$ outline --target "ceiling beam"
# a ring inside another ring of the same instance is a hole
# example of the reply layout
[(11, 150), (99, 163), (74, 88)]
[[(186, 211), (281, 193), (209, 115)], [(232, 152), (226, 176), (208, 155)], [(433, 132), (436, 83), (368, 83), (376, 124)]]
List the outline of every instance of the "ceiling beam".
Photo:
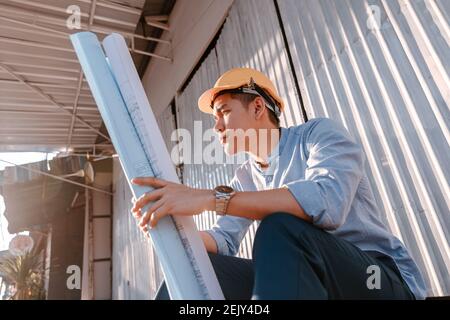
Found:
[(0, 41), (3, 42), (12, 44), (21, 45), (38, 48), (47, 49), (72, 53), (74, 52), (74, 48), (66, 48), (59, 46), (52, 45), (38, 42), (26, 40), (11, 38), (0, 36)]
[(152, 20), (151, 16), (146, 16), (145, 19), (146, 23), (150, 26), (154, 27), (168, 31), (170, 31), (170, 28), (168, 24), (167, 23), (163, 23), (158, 21)]
[[(54, 148), (58, 148), (58, 152), (65, 148), (65, 141), (57, 142), (49, 142), (44, 145), (40, 143), (31, 143), (28, 141), (21, 143), (15, 143), (14, 146), (9, 144), (7, 145), (0, 143), (0, 150), (5, 150), (5, 149), (9, 150), (14, 149), (15, 146), (20, 146), (24, 150), (30, 150), (34, 146), (39, 146), (46, 147), (48, 146)], [(77, 149), (82, 148), (104, 150), (104, 149), (108, 150), (112, 150), (114, 149), (113, 145), (109, 144), (82, 143), (75, 143), (71, 145)]]
[[(52, 117), (50, 116), (67, 117), (71, 117), (71, 114), (65, 114), (57, 111), (55, 112), (43, 111), (39, 111), (11, 110), (1, 110), (0, 108), (0, 113), (3, 114), (9, 114), (14, 115), (19, 114), (24, 115), (41, 116)], [(93, 121), (97, 121), (101, 119), (101, 116), (98, 114), (94, 114), (90, 115), (85, 116), (94, 119)]]
[(72, 63), (78, 63), (78, 61), (79, 60), (60, 57), (56, 57), (49, 55), (41, 55), (34, 53), (29, 53), (17, 52), (5, 50), (0, 50), (0, 54), (4, 54), (5, 55), (9, 54), (22, 57), (26, 57), (38, 59), (43, 59), (48, 60), (65, 62)]
[[(42, 22), (65, 28), (62, 30), (66, 30), (66, 19), (58, 18), (43, 14), (39, 14), (37, 17), (26, 10), (18, 8), (13, 8), (0, 4), (0, 11), (3, 18), (8, 14), (7, 18), (23, 25), (28, 25), (31, 29), (36, 27), (40, 29), (59, 34), (63, 33), (67, 35), (78, 31), (62, 31), (38, 25), (37, 23)], [(109, 34), (113, 32), (118, 33), (129, 39), (133, 38), (143, 40), (156, 42), (168, 45), (171, 45), (171, 41), (157, 38), (139, 35), (119, 29), (111, 27), (91, 26), (91, 31), (96, 33), (105, 34)], [(81, 30), (88, 30), (88, 24), (81, 21)], [(20, 15), (25, 21), (9, 18), (14, 15)], [(32, 23), (26, 22), (28, 21), (35, 21)]]
[[(9, 107), (13, 107), (14, 109), (19, 108), (31, 108), (36, 110), (39, 109), (45, 109), (54, 108), (54, 104), (49, 104), (29, 103), (7, 102), (1, 102), (0, 100), (0, 108)], [(91, 111), (95, 111), (96, 115), (98, 112), (98, 110), (95, 104), (93, 107), (79, 107), (78, 110), (87, 111), (87, 112)], [(69, 111), (73, 109), (73, 107), (63, 105), (64, 109)]]
[[(44, 132), (33, 132), (32, 134), (28, 132), (14, 132), (12, 129), (11, 132), (5, 133), (4, 133), (0, 131), (0, 138), (3, 137), (12, 137), (11, 141), (14, 141), (14, 139), (23, 137), (27, 139), (31, 135), (35, 138), (47, 137), (62, 138), (61, 140), (64, 141), (64, 137), (68, 136), (67, 135), (67, 129), (60, 133)], [(91, 138), (95, 138), (95, 134), (79, 134), (78, 136), (77, 134), (77, 139), (88, 139), (89, 142)]]
[(145, 17), (146, 21), (151, 21), (160, 22), (164, 21), (164, 22), (169, 20), (169, 16), (167, 15), (149, 15)]
[[(32, 86), (46, 87), (53, 88), (66, 89), (73, 90), (73, 87), (71, 86), (63, 85), (56, 83), (50, 83), (38, 82), (28, 81), (26, 82)], [(17, 84), (21, 82), (19, 81), (20, 82), (14, 80), (8, 79), (0, 79), (0, 83), (13, 84)], [(87, 88), (83, 88), (83, 90), (90, 90)]]
[(6, 28), (24, 32), (42, 35), (56, 37), (62, 39), (66, 39), (67, 41), (67, 33), (50, 28), (45, 27), (34, 24), (29, 23), (3, 16), (0, 16), (0, 20), (6, 21), (15, 24), (24, 26), (27, 28), (21, 28), (16, 26), (8, 25), (3, 25), (2, 28)]
[[(20, 127), (17, 127), (11, 126), (11, 128), (3, 128), (5, 127), (0, 128), (0, 133), (8, 133), (12, 131), (18, 132), (20, 133), (25, 131), (28, 132), (34, 131), (38, 130), (42, 132), (65, 133), (67, 132), (67, 126), (56, 127), (55, 125), (42, 127), (39, 122), (38, 126), (33, 127), (32, 125)], [(86, 128), (77, 128), (76, 131), (85, 132), (91, 133), (90, 129)]]
[[(56, 101), (50, 96), (45, 93), (39, 88), (28, 83), (22, 76), (18, 75), (9, 67), (0, 62), (0, 67), (17, 80), (25, 85), (31, 89), (39, 95), (50, 102), (61, 110), (72, 115), (72, 112), (66, 109), (64, 105), (61, 104)], [(79, 116), (75, 116), (77, 120), (86, 126), (90, 128), (108, 141), (111, 141), (110, 138), (101, 132)]]
[[(67, 14), (66, 8), (49, 5), (37, 2), (38, 1), (22, 0), (9, 0), (9, 3), (13, 3), (25, 5), (31, 7), (42, 9), (48, 11), (52, 11), (64, 14)], [(119, 20), (107, 17), (101, 16), (97, 16), (94, 20), (101, 21), (111, 23), (125, 27), (130, 29), (134, 29), (137, 25), (133, 22), (128, 22), (123, 20)], [(84, 18), (89, 18), (89, 15), (86, 13), (80, 12), (80, 16)]]
[[(142, 10), (142, 8), (137, 8), (114, 2), (105, 0), (98, 2), (97, 6), (102, 7), (103, 7), (127, 13), (134, 14), (140, 17)], [(91, 0), (77, 0), (75, 1), (86, 3), (88, 4), (91, 3)]]
[(4, 64), (13, 67), (15, 66), (42, 69), (54, 71), (64, 72), (73, 73), (79, 73), (79, 70), (75, 69), (68, 68), (54, 67), (43, 64), (37, 65), (39, 64), (24, 63), (20, 62), (4, 61), (3, 62)]

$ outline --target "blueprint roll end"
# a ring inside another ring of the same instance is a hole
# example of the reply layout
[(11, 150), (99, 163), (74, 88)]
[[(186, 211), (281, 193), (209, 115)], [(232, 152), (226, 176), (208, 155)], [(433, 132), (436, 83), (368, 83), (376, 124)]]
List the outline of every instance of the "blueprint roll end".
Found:
[(121, 34), (117, 33), (111, 33), (111, 34), (105, 37), (102, 42), (104, 47), (106, 43), (106, 45), (109, 43), (120, 43), (120, 45), (127, 47), (128, 50), (128, 46), (125, 39)]
[(97, 40), (98, 42), (98, 39), (95, 33), (88, 31), (84, 31), (80, 32), (74, 33), (69, 36), (72, 42), (72, 43), (77, 40), (80, 39), (93, 38)]

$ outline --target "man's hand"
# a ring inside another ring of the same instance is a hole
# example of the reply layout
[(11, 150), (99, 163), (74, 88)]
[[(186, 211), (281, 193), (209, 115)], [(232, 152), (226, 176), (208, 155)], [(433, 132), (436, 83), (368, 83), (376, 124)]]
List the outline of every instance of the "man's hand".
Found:
[[(214, 210), (215, 206), (215, 198), (213, 190), (204, 190), (191, 188), (182, 184), (170, 182), (164, 180), (151, 177), (133, 178), (131, 182), (136, 185), (153, 187), (154, 190), (146, 193), (136, 200), (132, 209), (133, 215), (140, 220), (139, 226), (145, 233), (147, 230), (147, 224), (151, 228), (155, 227), (160, 219), (167, 215), (179, 215), (190, 216), (198, 214), (206, 210)], [(151, 203), (145, 212), (142, 212), (144, 207)]]

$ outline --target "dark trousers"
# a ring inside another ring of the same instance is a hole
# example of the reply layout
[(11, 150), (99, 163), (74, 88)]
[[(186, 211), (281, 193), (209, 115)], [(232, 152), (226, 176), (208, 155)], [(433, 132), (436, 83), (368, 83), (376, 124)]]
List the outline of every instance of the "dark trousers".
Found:
[[(415, 299), (402, 277), (392, 259), (379, 253), (362, 251), (352, 244), (329, 233), (315, 227), (309, 223), (290, 214), (280, 212), (271, 215), (262, 220), (255, 237), (253, 248), (253, 260), (214, 254), (209, 255), (213, 266), (226, 299), (240, 300), (257, 299), (269, 300), (274, 299)], [(164, 282), (156, 295), (156, 299), (170, 299)]]

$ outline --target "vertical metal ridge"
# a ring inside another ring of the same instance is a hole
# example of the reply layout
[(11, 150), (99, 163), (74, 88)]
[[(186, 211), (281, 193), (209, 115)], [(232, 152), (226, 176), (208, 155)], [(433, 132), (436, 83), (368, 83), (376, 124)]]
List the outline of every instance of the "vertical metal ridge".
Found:
[[(409, 200), (408, 189), (402, 176), (402, 171), (397, 163), (394, 153), (386, 137), (382, 126), (382, 122), (371, 99), (366, 82), (361, 72), (361, 69), (355, 56), (353, 47), (348, 38), (345, 28), (341, 22), (341, 17), (339, 20), (341, 34), (346, 44), (347, 52), (348, 53), (360, 87), (362, 90), (364, 101), (370, 112), (372, 119), (376, 124), (377, 130), (385, 152), (388, 156), (400, 195), (402, 199), (403, 204), (406, 208), (407, 217), (414, 231), (413, 235), (415, 238), (425, 265), (426, 271), (438, 293), (442, 293), (438, 277), (433, 267), (433, 262), (427, 248), (425, 237)], [(392, 113), (392, 104), (377, 69), (373, 58), (370, 51), (366, 46), (364, 48), (366, 55), (365, 57), (369, 59), (371, 68), (376, 74), (375, 77), (384, 100), (389, 105)], [(404, 136), (400, 123), (394, 113), (394, 120), (396, 120), (393, 126), (396, 134), (400, 134), (403, 139), (399, 140), (404, 141)], [(364, 38), (359, 37), (357, 42), (365, 44)], [(351, 11), (351, 7), (345, 6), (347, 10)], [(345, 8), (341, 7), (342, 11)]]
[(450, 29), (448, 23), (448, 22), (444, 16), (444, 14), (440, 8), (438, 6), (435, 0), (425, 0), (425, 5), (433, 18), (435, 24), (440, 31), (441, 35), (442, 35), (449, 46), (450, 46)]
[[(425, 149), (425, 154), (431, 163), (431, 167), (435, 174), (434, 174), (438, 181), (444, 198), (448, 206), (450, 207), (450, 200), (449, 196), (450, 192), (447, 181), (442, 169), (429, 140), (428, 136), (425, 131), (419, 116), (416, 111), (414, 104), (404, 81), (400, 75), (401, 73), (394, 61), (384, 37), (383, 33), (379, 32), (374, 33), (382, 47), (383, 52), (390, 68), (392, 69), (391, 73), (399, 87), (399, 91), (403, 98), (406, 107), (412, 119), (412, 123), (417, 130), (422, 147)], [(434, 212), (434, 207), (424, 185), (425, 183), (419, 172), (415, 161), (410, 161), (418, 178), (418, 182), (423, 194), (427, 197), (425, 201), (426, 201), (433, 219), (436, 220)], [(450, 248), (443, 246), (447, 256), (446, 260), (450, 267)], [(409, 156), (407, 158), (413, 158), (413, 154), (409, 148), (409, 144), (407, 142), (404, 146), (408, 149), (405, 153)], [(437, 227), (439, 232), (446, 243), (450, 241), (445, 241), (445, 237), (441, 228)], [(407, 140), (405, 135), (402, 131), (402, 141)]]
[(405, 31), (401, 29), (400, 24), (397, 19), (386, 0), (382, 0), (383, 6), (390, 21), (406, 55), (408, 57), (408, 61), (411, 65), (417, 77), (429, 103), (434, 115), (436, 118), (440, 128), (446, 140), (446, 142), (450, 144), (450, 132), (448, 127), (448, 123), (446, 123), (444, 117), (440, 111), (438, 106), (436, 97), (433, 96), (430, 87), (428, 83), (425, 79), (426, 78), (418, 64), (415, 58), (411, 48), (406, 39), (406, 36), (404, 35)]
[[(351, 83), (347, 78), (345, 71), (340, 59), (336, 58), (336, 62), (339, 74), (339, 75), (343, 81), (343, 85), (350, 103), (351, 110), (357, 130), (360, 133), (362, 142), (371, 168), (375, 175), (376, 181), (378, 182), (377, 186), (381, 186), (381, 194), (384, 206), (387, 211), (388, 219), (391, 228), (400, 239), (402, 238), (400, 230), (392, 207), (390, 198), (384, 186), (386, 182), (381, 173), (381, 171), (377, 164), (375, 153), (371, 146), (367, 135), (364, 129), (364, 125), (356, 102), (349, 84)], [(337, 58), (339, 56), (333, 40), (330, 43), (333, 53), (334, 53)], [(325, 29), (331, 39), (332, 37), (328, 30), (328, 26), (325, 24)], [(380, 124), (377, 131), (382, 132)]]
[[(349, 10), (355, 25), (372, 66), (371, 70), (373, 70), (382, 95), (385, 101), (394, 124), (393, 128), (397, 128), (397, 131), (401, 147), (406, 156), (407, 162), (412, 169), (413, 180), (417, 186), (416, 188), (421, 190), (420, 194), (426, 199), (422, 200), (426, 203), (428, 213), (431, 217), (432, 230), (436, 232), (435, 238), (439, 247), (442, 251), (444, 260), (450, 269), (450, 250), (447, 244), (447, 241), (435, 213), (435, 209), (428, 193), (425, 187), (425, 183), (416, 162), (408, 140), (395, 110), (394, 104), (386, 86), (382, 80), (382, 76), (376, 66), (371, 52), (362, 34), (358, 23), (352, 10)], [(412, 102), (402, 78), (398, 76), (400, 72), (393, 60), (393, 58), (381, 32), (374, 32), (382, 49), (383, 54), (392, 75), (396, 81), (398, 86), (398, 90), (405, 101), (403, 101), (409, 113), (414, 115), (412, 123), (415, 128), (422, 134), (424, 139), (428, 140), (424, 132), (415, 110), (412, 104)], [(426, 150), (427, 157), (430, 152), (433, 157), (432, 161), (435, 166), (431, 166), (438, 171), (437, 176), (439, 180), (443, 175), (442, 171), (437, 170), (439, 166), (430, 145), (429, 141)]]
[(432, 76), (436, 79), (436, 83), (440, 89), (442, 95), (449, 106), (450, 102), (450, 94), (448, 89), (450, 82), (449, 76), (447, 73), (440, 56), (436, 52), (435, 48), (431, 42), (432, 37), (428, 35), (424, 26), (420, 21), (418, 16), (411, 3), (406, 0), (400, 0), (402, 12), (403, 13), (408, 24), (413, 33), (428, 67), (431, 71)]

